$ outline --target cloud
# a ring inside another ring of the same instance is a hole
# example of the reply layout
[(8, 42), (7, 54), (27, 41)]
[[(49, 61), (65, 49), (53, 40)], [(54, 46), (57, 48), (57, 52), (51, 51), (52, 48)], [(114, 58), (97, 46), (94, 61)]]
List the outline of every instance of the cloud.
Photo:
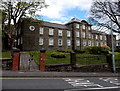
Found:
[(47, 0), (45, 1), (47, 5), (50, 5), (46, 8), (44, 8), (40, 11), (42, 12), (37, 12), (37, 14), (40, 14), (49, 18), (54, 19), (58, 19), (62, 21), (64, 20), (65, 21), (69, 18), (73, 17), (72, 16), (68, 16), (67, 14), (68, 12), (67, 11), (72, 9), (77, 8), (81, 10), (89, 11), (89, 10), (91, 6), (91, 4), (93, 0)]

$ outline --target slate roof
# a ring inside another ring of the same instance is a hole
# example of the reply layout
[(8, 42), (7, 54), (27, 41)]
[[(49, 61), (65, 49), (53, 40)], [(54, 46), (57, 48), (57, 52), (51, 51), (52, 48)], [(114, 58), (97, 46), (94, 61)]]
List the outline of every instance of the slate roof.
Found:
[(64, 29), (68, 29), (68, 27), (63, 24), (60, 24), (48, 22), (43, 22), (44, 26), (56, 28)]
[(80, 23), (82, 21), (77, 18), (72, 18), (74, 19), (70, 19), (72, 20), (67, 23), (67, 24), (71, 23), (76, 22)]
[(100, 31), (92, 30), (91, 32), (95, 34), (107, 34), (105, 33)]

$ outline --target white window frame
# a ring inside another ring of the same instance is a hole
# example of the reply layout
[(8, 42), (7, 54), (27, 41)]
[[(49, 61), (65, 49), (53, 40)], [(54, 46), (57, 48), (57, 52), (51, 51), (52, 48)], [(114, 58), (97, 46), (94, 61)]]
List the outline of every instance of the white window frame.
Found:
[(62, 39), (58, 39), (58, 45), (61, 46), (62, 46), (63, 42), (63, 40)]
[(107, 42), (104, 42), (104, 45), (107, 45)]
[(49, 35), (54, 35), (54, 30), (55, 29), (49, 28)]
[(71, 40), (67, 40), (67, 46), (71, 46)]
[(98, 39), (98, 35), (96, 35), (96, 39)]
[(104, 36), (104, 40), (107, 40), (107, 38), (108, 37)]
[(99, 46), (99, 42), (97, 40), (96, 42), (96, 46)]
[(101, 36), (103, 35), (100, 35), (100, 39), (101, 41), (103, 37)]
[(85, 31), (86, 27), (84, 23), (82, 26), (82, 30), (83, 28)]
[(40, 27), (39, 34), (43, 34), (44, 30), (44, 28), (42, 27)]
[(62, 30), (58, 30), (58, 36), (62, 36), (63, 31)]
[(49, 38), (49, 45), (54, 45), (54, 39), (53, 38)]
[(88, 37), (90, 40), (91, 36), (91, 33), (88, 33)]
[(92, 41), (88, 40), (88, 46), (91, 46), (91, 42)]
[(80, 35), (78, 31), (76, 31), (76, 37), (80, 37)]
[(88, 30), (91, 30), (91, 28), (92, 27), (88, 26)]
[(94, 35), (92, 33), (92, 39), (94, 39)]
[(43, 38), (40, 37), (39, 40), (39, 45), (43, 45)]
[(80, 40), (76, 40), (76, 46), (80, 46)]
[(18, 45), (20, 45), (20, 38), (18, 38)]
[(70, 37), (71, 33), (70, 31), (67, 31), (67, 37)]
[(86, 40), (83, 40), (83, 46), (86, 46)]
[(23, 44), (23, 38), (21, 36), (21, 44)]
[(80, 27), (80, 25), (78, 24), (76, 24), (76, 28), (79, 29)]
[(94, 46), (94, 42), (92, 40), (92, 46)]
[(101, 47), (103, 44), (103, 42), (100, 42)]
[(82, 32), (82, 37), (85, 38), (86, 34), (85, 36), (85, 32)]

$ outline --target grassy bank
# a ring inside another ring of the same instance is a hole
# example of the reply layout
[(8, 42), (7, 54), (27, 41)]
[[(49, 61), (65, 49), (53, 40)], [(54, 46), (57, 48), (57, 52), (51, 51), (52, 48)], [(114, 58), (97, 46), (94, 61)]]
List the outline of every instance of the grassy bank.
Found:
[[(78, 65), (82, 65), (97, 64), (106, 63), (106, 57), (104, 55), (100, 55), (86, 54), (76, 54), (76, 57), (94, 57), (96, 58), (91, 59), (93, 58), (83, 58), (77, 59), (77, 63)], [(59, 64), (66, 64), (70, 63), (70, 54), (69, 53), (65, 53), (63, 54), (67, 57), (63, 58), (55, 58), (51, 57), (51, 54), (56, 51), (46, 51), (46, 65)], [(32, 57), (33, 55), (33, 58), (38, 65), (39, 63), (40, 58), (39, 53), (41, 52), (37, 51), (29, 51), (28, 54), (29, 52)], [(116, 67), (117, 66), (119, 66), (120, 68), (120, 60), (119, 62), (120, 58), (120, 52), (115, 52)], [(5, 51), (3, 52), (2, 53), (2, 58), (11, 58), (11, 51)], [(100, 57), (100, 58), (95, 57), (98, 56)], [(58, 53), (60, 52), (56, 52), (56, 54)]]

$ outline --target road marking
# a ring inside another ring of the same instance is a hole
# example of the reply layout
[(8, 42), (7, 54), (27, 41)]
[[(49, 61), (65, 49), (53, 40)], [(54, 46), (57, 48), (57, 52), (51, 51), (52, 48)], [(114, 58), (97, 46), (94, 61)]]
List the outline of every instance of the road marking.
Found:
[(115, 85), (120, 86), (120, 83), (118, 82), (118, 78), (99, 78), (100, 80), (108, 82)]
[(62, 78), (71, 85), (75, 87), (81, 87), (79, 86), (86, 87), (91, 87), (89, 86), (93, 87), (97, 87), (95, 86), (100, 87), (102, 87), (100, 88), (104, 87), (98, 84), (95, 84), (95, 83), (88, 81), (90, 80), (85, 79), (81, 79), (69, 78)]
[(63, 90), (66, 91), (74, 91), (85, 90), (85, 91), (88, 90), (93, 90), (106, 89), (111, 89), (120, 88), (117, 86), (113, 87), (108, 87), (96, 88), (91, 88), (79, 89), (75, 89)]

